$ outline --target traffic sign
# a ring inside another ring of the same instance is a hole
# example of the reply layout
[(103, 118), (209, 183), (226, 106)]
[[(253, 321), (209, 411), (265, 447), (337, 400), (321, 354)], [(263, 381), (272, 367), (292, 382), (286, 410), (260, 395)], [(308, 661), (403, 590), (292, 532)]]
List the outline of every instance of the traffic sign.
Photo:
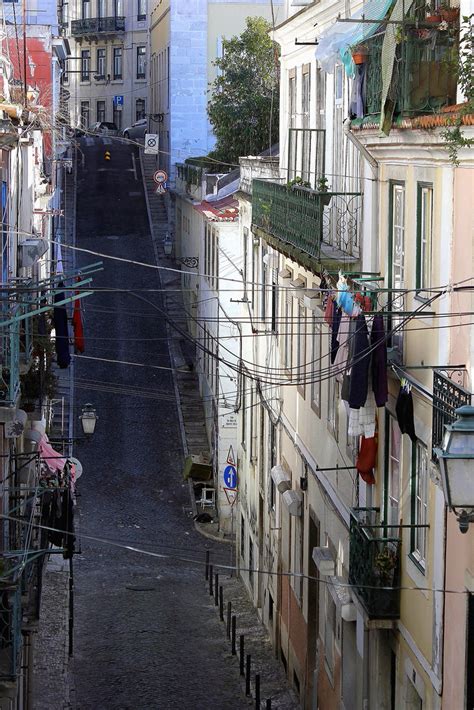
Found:
[(237, 473), (236, 468), (232, 465), (228, 465), (224, 470), (223, 477), (225, 486), (230, 489), (233, 490), (237, 488)]
[(165, 170), (157, 170), (153, 175), (153, 180), (158, 184), (166, 183), (168, 176)]
[(113, 99), (113, 103), (117, 108), (119, 107), (123, 107), (124, 102), (124, 98), (123, 95), (115, 95)]
[(238, 494), (236, 490), (232, 490), (224, 487), (224, 491), (227, 499), (228, 504), (232, 507), (235, 503), (237, 500)]
[(158, 184), (157, 188), (156, 188), (155, 192), (157, 195), (164, 194), (166, 193), (166, 189), (167, 189), (165, 184)]
[(159, 150), (159, 138), (158, 134), (151, 134), (149, 133), (145, 135), (145, 151), (144, 149), (145, 154), (158, 154)]

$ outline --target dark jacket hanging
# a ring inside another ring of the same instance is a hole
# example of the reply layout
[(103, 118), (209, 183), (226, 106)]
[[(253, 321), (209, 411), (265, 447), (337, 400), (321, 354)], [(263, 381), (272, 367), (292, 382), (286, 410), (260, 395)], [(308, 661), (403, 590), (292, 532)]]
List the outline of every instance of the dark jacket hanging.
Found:
[[(69, 337), (67, 313), (66, 308), (63, 306), (53, 308), (53, 317), (56, 337), (55, 342), (55, 346), (58, 366), (63, 369), (68, 367), (71, 359), (69, 349)], [(55, 294), (54, 299), (55, 304), (65, 299), (65, 294), (62, 292)]]
[(381, 407), (385, 405), (388, 399), (387, 364), (387, 351), (385, 333), (383, 319), (382, 315), (375, 315), (373, 321), (370, 340), (372, 353), (371, 356), (372, 386), (377, 407)]
[(356, 328), (354, 338), (353, 358), (351, 367), (349, 401), (349, 406), (354, 409), (358, 409), (364, 406), (367, 398), (370, 359), (369, 337), (366, 320), (363, 314), (359, 314), (356, 321)]
[(417, 438), (415, 433), (413, 400), (411, 392), (402, 386), (399, 393), (396, 404), (396, 411), (397, 419), (400, 429), (403, 434), (408, 434), (413, 443), (416, 443)]
[(342, 314), (342, 309), (334, 305), (334, 307), (331, 324), (331, 364), (333, 364), (336, 357), (339, 346), (338, 336), (339, 330)]

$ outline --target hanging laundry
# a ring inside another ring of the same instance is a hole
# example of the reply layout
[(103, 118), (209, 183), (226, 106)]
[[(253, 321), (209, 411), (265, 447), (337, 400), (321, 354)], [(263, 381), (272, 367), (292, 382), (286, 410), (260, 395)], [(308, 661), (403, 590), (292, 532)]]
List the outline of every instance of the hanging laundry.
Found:
[[(69, 351), (69, 338), (67, 312), (65, 306), (63, 306), (53, 308), (53, 316), (55, 331), (55, 346), (58, 366), (62, 369), (68, 368), (71, 359)], [(57, 303), (65, 299), (65, 294), (62, 292), (54, 294), (54, 302)], [(59, 284), (61, 288), (64, 284)]]
[(395, 409), (399, 426), (402, 434), (408, 434), (413, 443), (416, 443), (417, 438), (415, 433), (413, 400), (409, 383), (403, 382), (398, 395)]
[(338, 283), (337, 293), (336, 300), (338, 306), (348, 315), (352, 317), (357, 316), (360, 312), (360, 307), (355, 303), (352, 295), (347, 284), (348, 283)]
[(331, 323), (331, 364), (333, 364), (335, 360), (338, 350), (339, 346), (339, 342), (338, 338), (339, 330), (342, 314), (342, 310), (339, 307), (335, 307), (333, 313), (333, 317)]
[(367, 395), (366, 401), (363, 407), (349, 409), (349, 414), (348, 435), (353, 436), (358, 436), (362, 435), (369, 439), (375, 435), (376, 419), (376, 407), (373, 393), (369, 388)]
[(334, 301), (331, 295), (327, 300), (326, 307), (325, 306), (324, 320), (330, 327), (332, 322), (334, 309)]
[(349, 352), (350, 336), (352, 319), (345, 313), (343, 313), (341, 319), (339, 327), (338, 338), (339, 345), (334, 362), (336, 373), (336, 378), (342, 382), (344, 373), (348, 365)]
[(356, 468), (362, 479), (369, 485), (375, 485), (374, 469), (377, 461), (378, 439), (377, 434), (369, 438), (362, 436), (358, 455), (356, 463)]
[(83, 353), (85, 349), (84, 332), (83, 326), (82, 307), (81, 299), (77, 299), (74, 303), (72, 322), (74, 334), (74, 349), (75, 353)]
[(388, 399), (387, 359), (387, 351), (383, 317), (379, 314), (375, 314), (373, 321), (370, 340), (371, 350), (371, 363), (372, 385), (373, 390), (377, 407), (381, 407), (385, 405)]
[(354, 336), (354, 344), (351, 368), (349, 399), (349, 407), (356, 409), (362, 407), (367, 400), (370, 359), (369, 337), (366, 320), (363, 314), (359, 314), (356, 321), (356, 328)]

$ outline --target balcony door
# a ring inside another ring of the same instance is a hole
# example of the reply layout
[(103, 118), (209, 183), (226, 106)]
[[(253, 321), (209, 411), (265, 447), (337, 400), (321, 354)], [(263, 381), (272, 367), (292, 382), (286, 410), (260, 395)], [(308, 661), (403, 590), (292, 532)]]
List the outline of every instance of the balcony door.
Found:
[[(402, 435), (397, 420), (392, 416), (387, 413), (386, 420), (386, 455), (384, 505), (384, 519), (388, 526), (398, 526), (400, 515), (400, 511), (402, 448)], [(387, 533), (389, 537), (395, 537), (398, 533), (396, 527), (391, 527)]]
[(390, 183), (390, 210), (389, 239), (389, 288), (393, 289), (390, 300), (390, 308), (392, 312), (391, 325), (392, 334), (391, 341), (392, 347), (396, 348), (403, 357), (403, 331), (402, 327), (403, 317), (395, 314), (403, 311), (405, 306), (405, 297), (401, 292), (405, 287), (405, 185), (401, 183)]

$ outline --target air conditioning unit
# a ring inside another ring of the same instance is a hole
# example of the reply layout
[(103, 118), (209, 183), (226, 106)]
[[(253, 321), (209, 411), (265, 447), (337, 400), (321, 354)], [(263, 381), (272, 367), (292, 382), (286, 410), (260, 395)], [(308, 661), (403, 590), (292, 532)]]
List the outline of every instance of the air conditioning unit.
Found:
[(302, 513), (302, 507), (303, 497), (301, 492), (292, 489), (284, 492), (282, 496), (282, 500), (290, 515), (297, 517), (300, 517)]
[(31, 238), (25, 240), (18, 245), (19, 255), (19, 265), (23, 268), (27, 268), (32, 266), (46, 253), (48, 246), (47, 242), (40, 238)]
[(271, 477), (279, 493), (283, 493), (291, 488), (291, 480), (286, 470), (280, 465), (275, 465), (271, 470)]
[(335, 572), (335, 560), (329, 547), (313, 547), (312, 558), (319, 572), (323, 576), (334, 576)]

